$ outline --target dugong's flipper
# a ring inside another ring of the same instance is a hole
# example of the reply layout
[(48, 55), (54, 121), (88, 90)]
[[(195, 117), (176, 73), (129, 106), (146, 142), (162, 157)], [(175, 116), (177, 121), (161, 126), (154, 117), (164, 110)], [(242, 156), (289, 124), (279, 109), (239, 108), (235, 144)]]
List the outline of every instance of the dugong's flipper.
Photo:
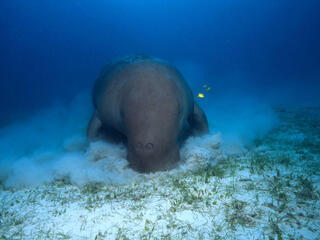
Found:
[(88, 139), (91, 141), (103, 140), (108, 141), (112, 143), (124, 143), (126, 142), (126, 138), (122, 133), (111, 127), (107, 125), (102, 123), (99, 117), (97, 112), (95, 112), (92, 116), (90, 121), (88, 125), (87, 132)]
[(87, 131), (87, 135), (89, 139), (89, 140), (94, 141), (99, 139), (100, 132), (102, 128), (102, 123), (98, 116), (97, 112), (95, 112), (92, 116), (90, 121), (88, 125)]
[(197, 136), (208, 133), (209, 131), (208, 126), (208, 122), (205, 114), (198, 104), (195, 101), (194, 104), (194, 108), (193, 113), (189, 116), (188, 121), (188, 122), (190, 126), (190, 135), (193, 136)]

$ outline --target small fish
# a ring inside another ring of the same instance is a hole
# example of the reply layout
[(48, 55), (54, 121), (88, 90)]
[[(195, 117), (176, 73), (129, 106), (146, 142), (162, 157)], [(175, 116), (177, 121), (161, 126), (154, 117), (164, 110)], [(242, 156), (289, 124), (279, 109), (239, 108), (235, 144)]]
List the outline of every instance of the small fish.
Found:
[(202, 93), (198, 93), (197, 98), (204, 98), (204, 94)]
[(208, 91), (212, 88), (209, 87), (205, 90)]

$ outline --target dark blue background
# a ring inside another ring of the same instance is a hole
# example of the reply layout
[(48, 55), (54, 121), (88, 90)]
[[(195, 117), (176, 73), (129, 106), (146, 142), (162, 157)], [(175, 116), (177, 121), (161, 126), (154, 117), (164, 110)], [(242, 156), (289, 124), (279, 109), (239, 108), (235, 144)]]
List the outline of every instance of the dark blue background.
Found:
[(1, 0), (0, 5), (0, 76), (1, 86), (0, 99), (1, 115), (0, 124), (9, 123), (25, 115), (56, 101), (68, 101), (80, 91), (91, 87), (102, 66), (113, 58), (133, 53), (145, 53), (172, 61), (186, 60), (199, 64), (204, 70), (208, 83), (214, 86), (216, 92), (223, 94), (231, 89), (236, 93), (256, 96), (267, 99), (271, 104), (320, 104), (320, 74), (320, 28), (319, 1), (283, 0), (258, 1), (254, 0), (196, 0), (150, 0), (146, 1), (136, 0), (35, 0), (31, 1), (21, 0)]

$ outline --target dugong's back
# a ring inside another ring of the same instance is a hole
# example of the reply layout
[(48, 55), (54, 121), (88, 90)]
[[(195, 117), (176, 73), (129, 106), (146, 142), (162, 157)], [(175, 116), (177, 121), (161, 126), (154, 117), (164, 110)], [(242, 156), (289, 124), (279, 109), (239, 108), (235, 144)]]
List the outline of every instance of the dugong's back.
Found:
[(93, 102), (101, 121), (106, 125), (110, 126), (127, 135), (131, 129), (143, 126), (144, 132), (149, 128), (156, 128), (157, 122), (162, 121), (176, 123), (177, 130), (181, 128), (187, 117), (193, 108), (193, 99), (191, 90), (178, 70), (162, 60), (141, 55), (135, 55), (126, 57), (108, 65), (104, 68), (95, 84), (93, 91)]

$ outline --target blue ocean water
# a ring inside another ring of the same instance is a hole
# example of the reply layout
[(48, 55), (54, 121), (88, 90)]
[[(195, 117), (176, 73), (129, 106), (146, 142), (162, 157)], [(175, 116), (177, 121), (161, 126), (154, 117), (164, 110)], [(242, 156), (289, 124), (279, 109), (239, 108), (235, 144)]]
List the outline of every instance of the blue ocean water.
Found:
[[(195, 95), (204, 94), (204, 98), (195, 98), (207, 115), (211, 132), (222, 132), (224, 139), (232, 139), (244, 145), (249, 145), (257, 138), (261, 138), (278, 123), (271, 107), (282, 105), (289, 106), (314, 106), (320, 104), (320, 56), (319, 3), (315, 1), (275, 1), (259, 2), (251, 0), (239, 1), (232, 0), (224, 1), (167, 1), (159, 0), (145, 1), (139, 0), (107, 1), (103, 0), (91, 1), (86, 0), (78, 1), (41, 1), (5, 0), (0, 2), (0, 73), (1, 85), (0, 102), (1, 112), (0, 125), (2, 162), (13, 162), (21, 155), (26, 155), (40, 148), (59, 146), (74, 133), (83, 134), (93, 110), (90, 94), (94, 83), (103, 66), (112, 60), (130, 54), (145, 54), (164, 59), (177, 67), (185, 77)], [(17, 154), (11, 156), (10, 151)]]
[[(0, 239), (229, 239), (320, 239), (320, 171), (320, 27), (320, 0), (196, 0), (0, 0), (0, 213)], [(208, 119), (210, 134), (199, 137), (190, 137), (180, 149), (181, 160), (172, 171), (143, 174), (133, 171), (128, 165), (125, 145), (108, 143), (103, 141), (89, 142), (86, 133), (88, 123), (93, 111), (91, 91), (94, 83), (104, 65), (113, 60), (131, 54), (144, 54), (164, 59), (179, 69), (191, 87), (196, 101), (203, 109)]]
[[(320, 58), (319, 2), (315, 0), (305, 1), (295, 0), (291, 1), (217, 0), (184, 1), (180, 0), (173, 1), (153, 0), (149, 1), (137, 0), (97, 0), (43, 1), (3, 0), (0, 4), (0, 66), (1, 92), (0, 97), (1, 125), (7, 124), (46, 107), (54, 102), (68, 102), (79, 92), (91, 88), (102, 66), (112, 59), (134, 53), (142, 53), (162, 58), (178, 66), (188, 74), (187, 78), (195, 91), (204, 84), (210, 84), (215, 97), (229, 95), (236, 99), (240, 96), (252, 96), (273, 104), (319, 104), (320, 74)], [(207, 101), (215, 101), (214, 97)]]

